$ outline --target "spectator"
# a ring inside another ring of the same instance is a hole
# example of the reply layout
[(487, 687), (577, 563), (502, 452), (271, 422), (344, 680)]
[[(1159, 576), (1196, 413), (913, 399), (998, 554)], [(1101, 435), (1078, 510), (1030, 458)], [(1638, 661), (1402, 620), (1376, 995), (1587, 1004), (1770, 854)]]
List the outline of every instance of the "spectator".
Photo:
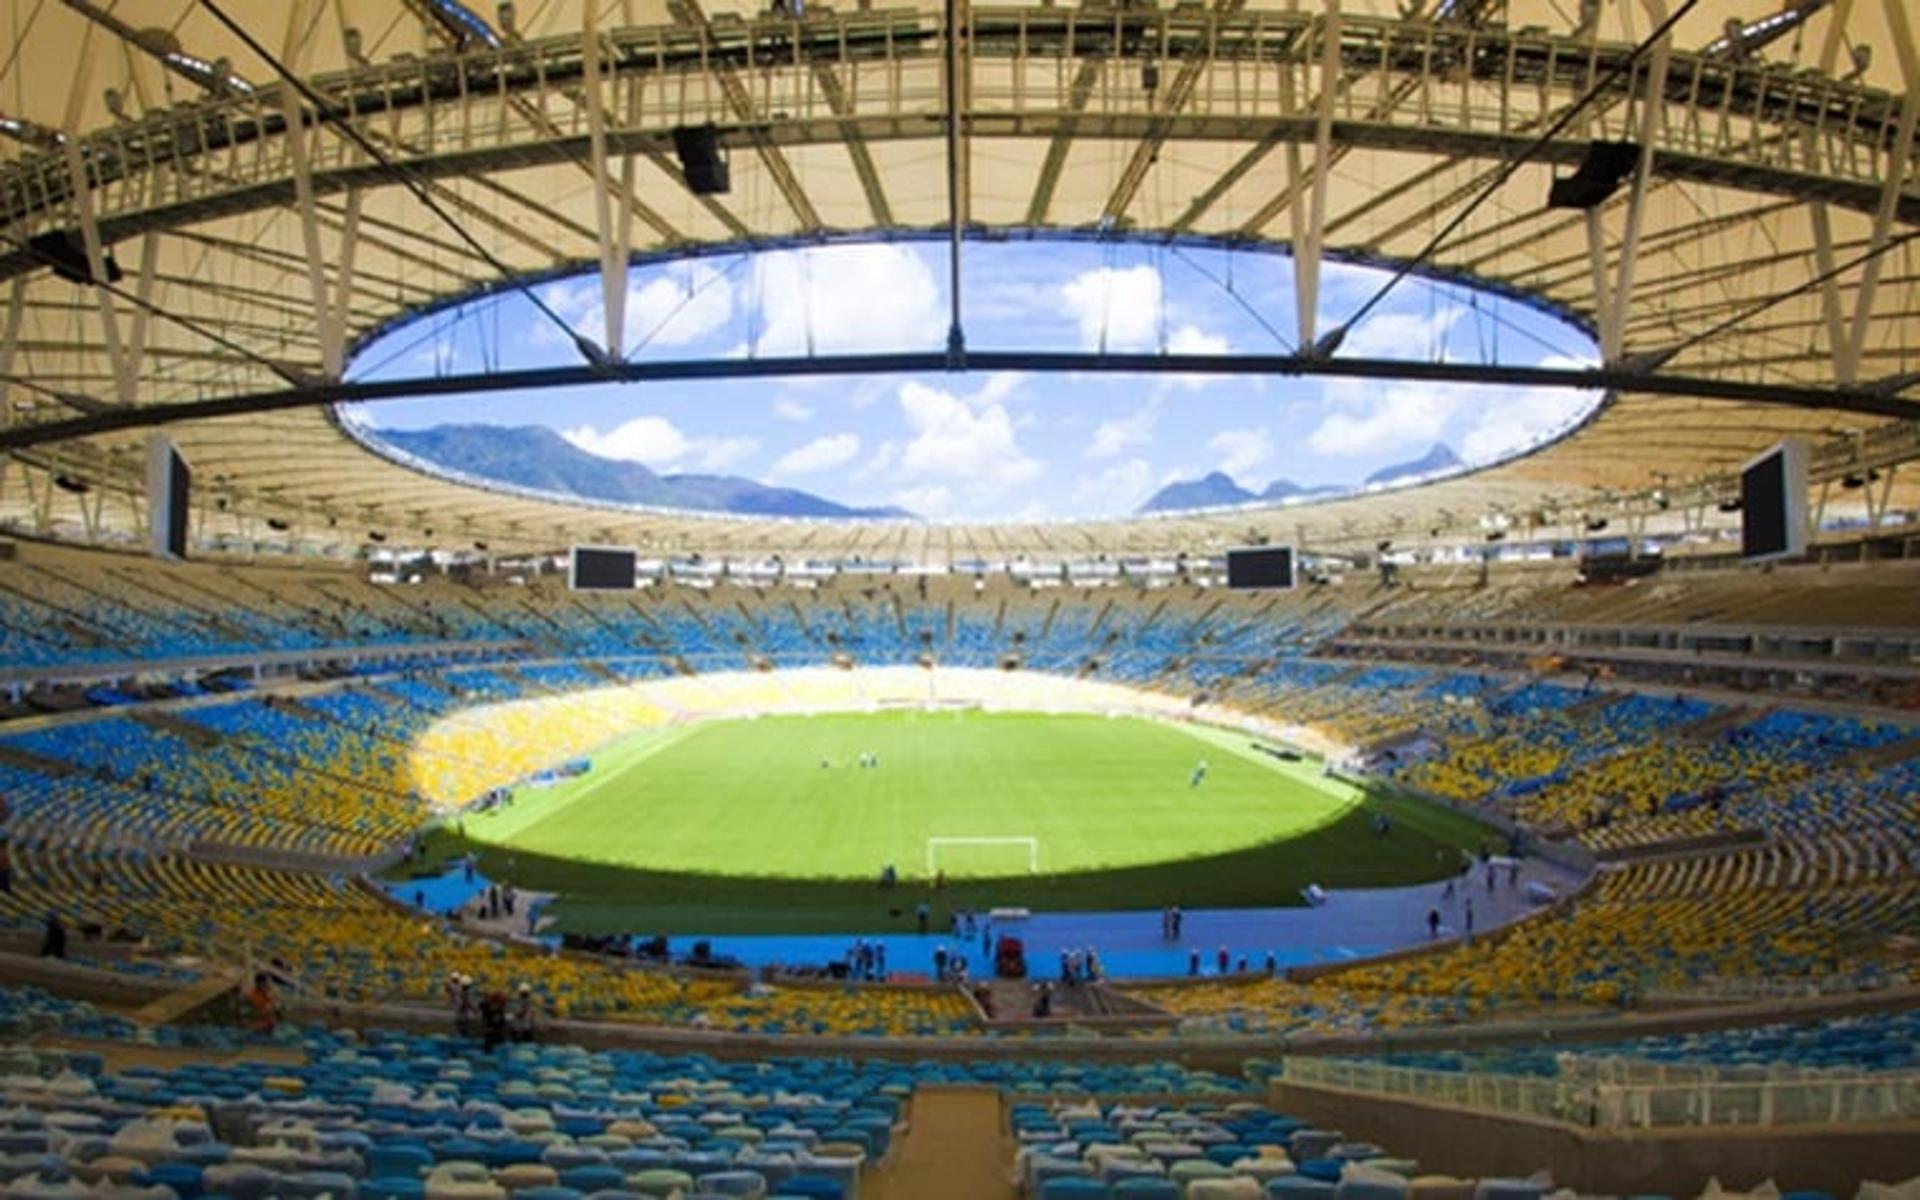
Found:
[(40, 957), (64, 959), (67, 951), (67, 933), (57, 914), (49, 909), (45, 917), (43, 938), (40, 949)]
[(484, 1048), (490, 1052), (506, 1041), (508, 1036), (507, 1021), (508, 1000), (504, 993), (496, 989), (488, 993), (480, 1003), (480, 1015)]
[(530, 1042), (534, 1040), (535, 1032), (535, 1009), (531, 985), (523, 982), (518, 989), (510, 1018), (510, 1032), (513, 1040), (519, 1042)]
[(264, 1035), (271, 1035), (276, 1029), (280, 1012), (279, 1001), (269, 976), (264, 972), (255, 972), (251, 986), (243, 997), (251, 1015), (250, 1026), (254, 1032)]

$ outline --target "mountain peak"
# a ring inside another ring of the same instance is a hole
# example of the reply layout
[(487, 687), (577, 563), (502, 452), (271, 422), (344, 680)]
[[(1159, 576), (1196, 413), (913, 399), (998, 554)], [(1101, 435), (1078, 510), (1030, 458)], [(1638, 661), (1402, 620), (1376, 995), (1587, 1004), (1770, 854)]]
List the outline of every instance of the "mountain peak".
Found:
[(374, 430), (370, 436), (407, 454), (447, 470), (480, 479), (586, 499), (742, 515), (841, 518), (910, 518), (914, 515), (900, 508), (853, 508), (800, 490), (770, 486), (749, 479), (719, 475), (659, 475), (640, 463), (603, 457), (585, 450), (548, 427), (533, 425), (446, 424), (418, 430)]
[(1215, 470), (1196, 480), (1176, 481), (1165, 485), (1138, 508), (1139, 513), (1162, 512), (1245, 503), (1254, 498), (1254, 494), (1243, 488), (1225, 472)]
[(1380, 468), (1367, 476), (1364, 485), (1376, 485), (1452, 469), (1462, 465), (1462, 461), (1445, 442), (1435, 442), (1426, 453), (1418, 458)]

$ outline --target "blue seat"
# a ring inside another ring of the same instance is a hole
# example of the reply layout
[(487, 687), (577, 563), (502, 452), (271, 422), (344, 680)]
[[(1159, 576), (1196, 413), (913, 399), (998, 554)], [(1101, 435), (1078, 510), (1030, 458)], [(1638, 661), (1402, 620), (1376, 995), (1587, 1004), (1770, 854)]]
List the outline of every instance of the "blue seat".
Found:
[(1045, 1181), (1041, 1186), (1039, 1193), (1040, 1200), (1106, 1200), (1109, 1194), (1107, 1186), (1098, 1180), (1077, 1176), (1059, 1176)]
[(503, 1140), (489, 1144), (481, 1159), (491, 1168), (543, 1162), (545, 1147), (539, 1143), (515, 1140)]
[(169, 1162), (159, 1164), (135, 1176), (135, 1181), (142, 1186), (164, 1186), (172, 1189), (181, 1200), (196, 1200), (203, 1192), (203, 1172), (200, 1166), (194, 1164)]
[(410, 1178), (378, 1178), (362, 1184), (360, 1190), (361, 1200), (424, 1200), (425, 1189), (423, 1180)]
[(846, 1200), (846, 1190), (839, 1181), (822, 1176), (798, 1174), (781, 1184), (781, 1197), (804, 1198), (808, 1200)]
[(1142, 1176), (1117, 1180), (1109, 1185), (1108, 1193), (1112, 1200), (1180, 1200), (1181, 1193), (1178, 1185), (1166, 1178)]
[(730, 1170), (700, 1175), (695, 1182), (701, 1194), (711, 1193), (717, 1196), (739, 1197), (745, 1200), (760, 1200), (768, 1194), (767, 1180), (760, 1173), (750, 1170)]
[(428, 1170), (436, 1162), (433, 1153), (424, 1146), (414, 1142), (386, 1142), (375, 1145), (363, 1155), (367, 1175), (382, 1179), (402, 1179), (416, 1177)]
[(569, 1168), (559, 1172), (559, 1184), (565, 1188), (576, 1189), (582, 1193), (619, 1188), (624, 1184), (626, 1176), (619, 1168), (605, 1164), (593, 1164)]
[(355, 1180), (345, 1173), (334, 1171), (308, 1171), (285, 1176), (280, 1185), (280, 1194), (290, 1200), (316, 1200), (320, 1197), (328, 1197), (332, 1200), (358, 1200), (358, 1188)]

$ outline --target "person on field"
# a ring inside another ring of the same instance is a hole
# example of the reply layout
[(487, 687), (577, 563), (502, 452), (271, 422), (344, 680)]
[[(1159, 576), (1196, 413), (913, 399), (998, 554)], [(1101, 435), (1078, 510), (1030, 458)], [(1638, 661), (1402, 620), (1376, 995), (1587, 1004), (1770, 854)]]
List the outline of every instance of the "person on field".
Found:
[(1194, 768), (1190, 777), (1190, 787), (1198, 787), (1204, 782), (1208, 769), (1208, 765), (1206, 759), (1200, 759)]

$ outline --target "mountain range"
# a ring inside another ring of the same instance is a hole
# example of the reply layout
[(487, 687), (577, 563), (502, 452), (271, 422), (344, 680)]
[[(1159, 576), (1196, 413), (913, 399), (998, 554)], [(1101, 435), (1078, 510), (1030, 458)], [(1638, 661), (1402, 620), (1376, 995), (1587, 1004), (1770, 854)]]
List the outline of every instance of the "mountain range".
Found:
[[(1340, 485), (1303, 486), (1286, 479), (1275, 480), (1258, 492), (1244, 488), (1225, 472), (1215, 471), (1196, 479), (1170, 482), (1139, 506), (1140, 514), (1260, 502), (1276, 503), (1290, 498), (1338, 495), (1353, 489)], [(1461, 466), (1461, 461), (1451, 448), (1443, 443), (1435, 443), (1427, 452), (1418, 458), (1384, 467), (1368, 475), (1360, 486), (1378, 485)]]
[(851, 507), (804, 491), (771, 486), (736, 476), (701, 474), (659, 474), (637, 462), (612, 459), (590, 453), (542, 425), (510, 427), (475, 424), (446, 424), (418, 430), (384, 429), (369, 431), (370, 437), (441, 468), (482, 479), (585, 499), (744, 515), (833, 518), (912, 518), (914, 514), (896, 507)]

